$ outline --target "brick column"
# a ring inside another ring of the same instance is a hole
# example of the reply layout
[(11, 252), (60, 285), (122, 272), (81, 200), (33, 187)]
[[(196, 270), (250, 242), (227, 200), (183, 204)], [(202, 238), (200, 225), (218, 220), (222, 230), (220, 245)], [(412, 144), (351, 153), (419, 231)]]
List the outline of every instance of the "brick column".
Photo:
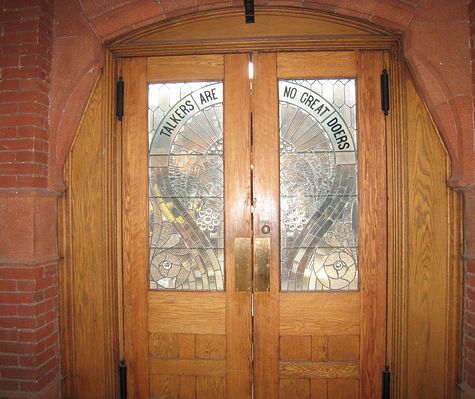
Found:
[[(475, 183), (463, 190), (464, 198), (464, 234), (465, 242), (464, 255), (465, 275), (464, 298), (463, 348), (462, 359), (462, 381), (461, 386), (463, 399), (475, 399)], [(468, 8), (470, 27), (471, 65), (472, 67), (472, 85), (474, 98), (473, 103), (475, 109), (475, 0), (468, 0)], [(473, 170), (475, 161), (474, 159), (466, 160)]]
[(48, 0), (0, 0), (0, 230), (0, 398), (52, 398), (59, 397), (58, 284), (57, 217), (57, 193), (47, 190), (48, 162), (48, 138), (50, 95), (50, 80), (52, 52), (53, 2)]

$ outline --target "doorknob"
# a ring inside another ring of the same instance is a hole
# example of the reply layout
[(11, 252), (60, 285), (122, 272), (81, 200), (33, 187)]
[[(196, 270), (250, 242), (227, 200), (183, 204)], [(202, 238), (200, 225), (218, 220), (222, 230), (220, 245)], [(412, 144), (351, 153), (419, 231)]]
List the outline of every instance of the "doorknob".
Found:
[(266, 224), (267, 225), (263, 225), (261, 229), (262, 233), (265, 234), (269, 234), (271, 229), (270, 230), (270, 226)]

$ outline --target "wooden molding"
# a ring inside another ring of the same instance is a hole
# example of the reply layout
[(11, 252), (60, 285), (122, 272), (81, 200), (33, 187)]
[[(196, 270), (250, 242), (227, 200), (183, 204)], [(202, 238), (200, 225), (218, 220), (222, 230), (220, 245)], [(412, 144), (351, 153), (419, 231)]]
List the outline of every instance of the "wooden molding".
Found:
[(169, 20), (143, 28), (109, 42), (105, 44), (115, 55), (124, 57), (137, 56), (201, 54), (261, 51), (271, 52), (284, 51), (298, 51), (322, 49), (340, 50), (349, 49), (371, 49), (390, 48), (398, 38), (397, 34), (351, 18), (344, 18), (328, 13), (292, 8), (290, 13), (288, 8), (266, 8), (256, 8), (256, 24), (244, 24), (241, 8), (205, 12)]

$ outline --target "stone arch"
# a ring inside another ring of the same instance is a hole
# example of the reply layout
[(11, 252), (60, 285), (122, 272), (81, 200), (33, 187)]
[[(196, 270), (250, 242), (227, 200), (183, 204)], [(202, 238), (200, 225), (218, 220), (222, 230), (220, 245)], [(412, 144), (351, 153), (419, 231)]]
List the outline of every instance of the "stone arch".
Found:
[[(464, 187), (473, 182), (473, 173), (470, 161), (473, 157), (473, 113), (471, 75), (469, 49), (466, 39), (469, 35), (467, 7), (463, 0), (449, 2), (442, 0), (410, 0), (403, 2), (391, 2), (384, 0), (357, 2), (350, 0), (289, 0), (278, 4), (287, 6), (289, 14), (297, 8), (312, 9), (363, 20), (400, 33), (403, 39), (405, 57), (445, 143), (452, 161), (452, 172), (450, 184), (456, 187)], [(125, 2), (118, 0), (110, 1), (106, 4), (92, 0), (56, 2), (56, 16), (51, 97), (49, 187), (53, 189), (63, 189), (62, 168), (79, 123), (88, 98), (102, 67), (105, 43), (140, 27), (159, 21), (206, 10), (241, 6), (242, 2), (228, 1), (198, 0), (177, 1), (169, 0), (150, 0)], [(262, 0), (255, 3), (260, 7), (272, 6), (272, 1)]]

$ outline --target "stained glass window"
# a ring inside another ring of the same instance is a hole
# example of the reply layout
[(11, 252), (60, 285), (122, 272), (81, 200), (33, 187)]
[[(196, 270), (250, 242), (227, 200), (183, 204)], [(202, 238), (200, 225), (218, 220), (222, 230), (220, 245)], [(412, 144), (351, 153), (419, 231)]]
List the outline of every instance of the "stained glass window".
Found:
[(281, 291), (293, 291), (358, 290), (358, 206), (357, 187), (356, 92), (354, 79), (326, 79), (322, 80), (279, 80), (280, 129), (281, 253)]
[(224, 290), (223, 191), (223, 82), (186, 82), (186, 83), (149, 84), (149, 250), (149, 272), (150, 289), (197, 290)]

